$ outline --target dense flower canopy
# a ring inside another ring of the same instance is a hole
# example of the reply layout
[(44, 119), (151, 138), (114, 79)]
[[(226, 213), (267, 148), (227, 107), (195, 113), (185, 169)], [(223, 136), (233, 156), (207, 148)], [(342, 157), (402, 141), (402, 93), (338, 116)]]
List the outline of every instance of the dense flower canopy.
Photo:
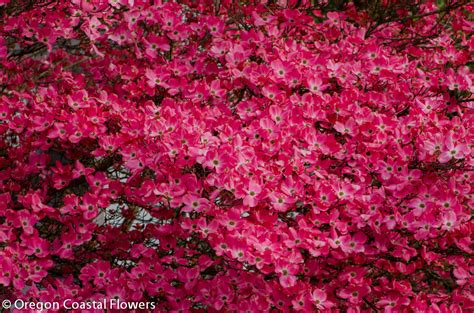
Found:
[(0, 0), (0, 298), (35, 301), (111, 299), (156, 302), (158, 311), (189, 312), (237, 311), (242, 312), (294, 311), (349, 312), (466, 312), (474, 309), (472, 220), (473, 142), (473, 8), (467, 1), (251, 1), (211, 0), (190, 1), (98, 0), (44, 1)]

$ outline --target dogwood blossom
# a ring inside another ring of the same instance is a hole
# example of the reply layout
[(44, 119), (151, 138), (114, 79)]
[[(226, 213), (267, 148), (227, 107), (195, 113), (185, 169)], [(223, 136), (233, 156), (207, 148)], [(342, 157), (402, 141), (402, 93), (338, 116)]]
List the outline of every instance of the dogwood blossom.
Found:
[(105, 299), (156, 303), (156, 312), (473, 312), (472, 170), (473, 166), (472, 97), (473, 5), (466, 0), (380, 1), (229, 1), (146, 1), (142, 0), (0, 1), (0, 299), (46, 302), (74, 299), (82, 301)]

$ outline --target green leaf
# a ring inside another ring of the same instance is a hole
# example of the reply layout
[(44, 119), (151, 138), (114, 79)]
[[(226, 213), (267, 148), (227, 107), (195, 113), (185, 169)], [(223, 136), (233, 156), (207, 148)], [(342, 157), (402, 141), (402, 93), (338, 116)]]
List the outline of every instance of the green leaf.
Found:
[(445, 9), (446, 5), (446, 2), (443, 0), (436, 0), (436, 4), (438, 8), (438, 9), (442, 10)]

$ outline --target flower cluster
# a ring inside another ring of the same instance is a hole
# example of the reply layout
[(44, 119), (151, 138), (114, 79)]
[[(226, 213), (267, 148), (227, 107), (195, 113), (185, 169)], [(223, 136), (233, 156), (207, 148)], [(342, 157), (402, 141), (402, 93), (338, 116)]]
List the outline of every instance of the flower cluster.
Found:
[(461, 0), (429, 1), (183, 1), (107, 0), (36, 1), (0, 0), (0, 298), (43, 301), (116, 299), (157, 303), (157, 310), (179, 312), (229, 311), (248, 312), (288, 311), (355, 312), (460, 312), (473, 310), (474, 267), (472, 233), (473, 105), (473, 5)]

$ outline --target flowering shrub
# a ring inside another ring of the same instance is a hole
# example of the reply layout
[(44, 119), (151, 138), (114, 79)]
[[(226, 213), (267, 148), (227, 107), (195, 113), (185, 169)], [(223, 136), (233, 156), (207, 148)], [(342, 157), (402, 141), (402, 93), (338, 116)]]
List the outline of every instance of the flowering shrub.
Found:
[(466, 312), (473, 309), (472, 174), (473, 165), (472, 96), (473, 8), (467, 1), (208, 1), (78, 0), (66, 1), (0, 0), (0, 298), (42, 301), (113, 299), (156, 302), (158, 311), (189, 312), (237, 311), (242, 312), (294, 311), (349, 312)]

